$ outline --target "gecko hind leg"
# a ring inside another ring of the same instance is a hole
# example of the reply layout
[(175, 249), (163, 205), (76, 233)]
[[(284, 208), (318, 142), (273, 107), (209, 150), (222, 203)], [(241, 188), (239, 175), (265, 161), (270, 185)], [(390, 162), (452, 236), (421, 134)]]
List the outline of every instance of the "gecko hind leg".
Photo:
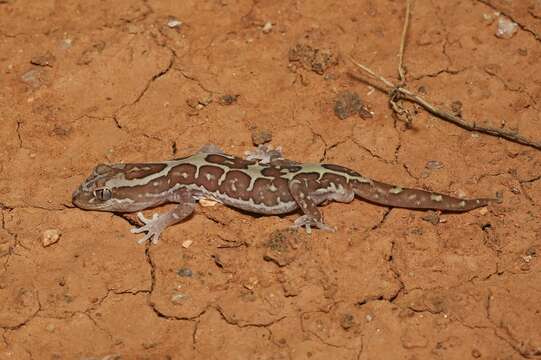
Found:
[[(320, 200), (317, 194), (309, 191), (307, 184), (299, 180), (292, 180), (289, 185), (290, 192), (297, 203), (303, 214), (302, 216), (296, 219), (292, 227), (294, 228), (305, 227), (308, 234), (310, 234), (312, 226), (324, 231), (334, 232), (336, 229), (324, 223), (323, 217), (317, 206)], [(315, 194), (317, 198), (312, 198)]]

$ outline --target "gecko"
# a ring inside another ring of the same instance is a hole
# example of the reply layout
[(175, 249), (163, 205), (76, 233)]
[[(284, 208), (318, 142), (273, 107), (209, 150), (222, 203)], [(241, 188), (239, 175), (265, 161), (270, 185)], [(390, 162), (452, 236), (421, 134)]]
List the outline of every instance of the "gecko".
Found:
[[(305, 227), (309, 234), (312, 227), (327, 231), (336, 231), (333, 227), (325, 223), (318, 205), (332, 201), (350, 203), (356, 196), (369, 202), (389, 207), (416, 209), (428, 209), (452, 212), (464, 212), (500, 201), (496, 199), (484, 198), (467, 199), (454, 197), (439, 193), (391, 185), (368, 178), (355, 171), (342, 166), (324, 163), (300, 163), (284, 158), (280, 148), (273, 149), (263, 145), (252, 151), (248, 151), (243, 158), (227, 154), (216, 145), (206, 145), (193, 155), (171, 160), (149, 163), (98, 164), (90, 175), (72, 194), (72, 203), (81, 209), (122, 213), (135, 211), (143, 225), (131, 229), (132, 233), (146, 233), (138, 242), (142, 244), (149, 240), (156, 244), (165, 228), (185, 220), (193, 213), (197, 202), (202, 199), (207, 199), (249, 212), (266, 215), (285, 214), (300, 210), (302, 215), (295, 220), (292, 227), (296, 228)], [(140, 211), (166, 203), (176, 203), (175, 207), (166, 213), (146, 218)]]

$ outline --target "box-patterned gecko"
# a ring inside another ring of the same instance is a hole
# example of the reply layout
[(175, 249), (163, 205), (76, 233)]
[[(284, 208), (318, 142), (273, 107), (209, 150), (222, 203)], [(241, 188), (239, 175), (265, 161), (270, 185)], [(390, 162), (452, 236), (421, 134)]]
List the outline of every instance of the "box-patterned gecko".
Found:
[(198, 152), (188, 157), (153, 163), (100, 164), (73, 194), (73, 203), (81, 209), (116, 212), (134, 212), (168, 203), (177, 203), (176, 207), (162, 215), (154, 214), (151, 219), (146, 219), (140, 211), (137, 215), (145, 225), (131, 229), (133, 233), (147, 232), (139, 243), (151, 240), (156, 244), (161, 233), (164, 229), (185, 219), (194, 211), (196, 200), (210, 199), (232, 207), (264, 215), (284, 214), (300, 209), (303, 214), (294, 223), (294, 227), (305, 227), (309, 233), (312, 226), (323, 230), (334, 231), (332, 227), (324, 223), (322, 215), (317, 206), (328, 201), (351, 202), (356, 195), (361, 198), (380, 205), (416, 209), (428, 209), (458, 212), (467, 211), (499, 201), (495, 199), (463, 199), (432, 192), (395, 186), (369, 179), (350, 169), (332, 164), (304, 164), (284, 159), (279, 149), (272, 150), (262, 146), (242, 158), (226, 154), (215, 145), (206, 145)]

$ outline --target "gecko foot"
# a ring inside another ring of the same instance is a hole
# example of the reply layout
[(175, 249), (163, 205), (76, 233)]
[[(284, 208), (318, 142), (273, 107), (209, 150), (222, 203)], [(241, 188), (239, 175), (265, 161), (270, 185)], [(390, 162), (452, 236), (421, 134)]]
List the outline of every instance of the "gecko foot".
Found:
[(283, 159), (282, 150), (280, 146), (274, 149), (273, 149), (271, 145), (259, 145), (256, 149), (249, 151), (245, 151), (245, 160), (254, 160), (259, 162), (263, 164), (267, 164), (274, 160), (279, 159)]
[(303, 226), (306, 228), (306, 232), (311, 235), (311, 228), (312, 226), (316, 227), (321, 230), (331, 232), (335, 232), (336, 230), (335, 228), (317, 220), (307, 215), (303, 215), (296, 219), (293, 225), (291, 226), (294, 228), (299, 228)]
[(159, 240), (159, 236), (166, 226), (163, 221), (162, 217), (155, 213), (151, 219), (145, 217), (141, 211), (136, 214), (140, 221), (144, 223), (144, 225), (140, 227), (135, 227), (130, 230), (133, 233), (138, 233), (147, 232), (144, 237), (136, 241), (140, 244), (144, 244), (147, 240), (151, 240), (153, 244), (157, 244)]

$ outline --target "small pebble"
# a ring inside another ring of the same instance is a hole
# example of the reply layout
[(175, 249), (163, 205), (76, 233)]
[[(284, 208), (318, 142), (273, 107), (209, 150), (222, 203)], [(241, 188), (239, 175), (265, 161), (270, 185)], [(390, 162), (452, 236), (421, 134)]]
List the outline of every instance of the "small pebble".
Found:
[(349, 329), (354, 326), (355, 321), (355, 317), (351, 314), (347, 313), (348, 314), (344, 314), (341, 320), (341, 324), (340, 322), (341, 327), (345, 330)]
[(61, 232), (57, 229), (48, 229), (43, 232), (42, 237), (42, 243), (43, 247), (47, 247), (59, 241), (59, 240), (61, 236)]
[(462, 116), (462, 112), (463, 106), (462, 102), (458, 101), (453, 101), (451, 105), (451, 110), (455, 116), (461, 117)]
[(498, 16), (498, 13), (483, 13), (482, 15), (483, 19), (486, 23), (488, 25), (492, 24), (497, 16)]
[(270, 142), (272, 139), (272, 134), (270, 131), (263, 129), (254, 129), (251, 133), (252, 141), (254, 145), (261, 145)]
[(176, 28), (180, 27), (183, 23), (183, 22), (173, 17), (170, 17), (167, 23), (167, 26), (171, 28)]
[(488, 209), (485, 207), (481, 208), (479, 211), (480, 215), (484, 215), (483, 216), (487, 214), (488, 213)]
[(428, 160), (425, 166), (426, 169), (433, 170), (441, 169), (444, 167), (443, 163), (437, 160)]
[(204, 198), (199, 200), (199, 204), (204, 207), (210, 207), (214, 206), (218, 204), (218, 202), (214, 200)]
[(264, 24), (264, 25), (262, 29), (262, 32), (265, 33), (270, 33), (272, 30), (272, 26), (273, 28), (272, 22), (268, 21)]
[(67, 49), (71, 48), (73, 41), (74, 40), (70, 38), (66, 38), (62, 40), (60, 45), (63, 49)]
[(30, 63), (34, 65), (41, 66), (52, 66), (55, 60), (55, 57), (49, 52), (45, 53), (47, 54), (38, 55), (31, 58)]
[(185, 301), (187, 297), (187, 295), (182, 293), (176, 293), (171, 296), (171, 302), (175, 304), (179, 304)]
[(436, 225), (443, 221), (440, 218), (440, 212), (438, 211), (428, 210), (426, 214), (421, 219), (430, 223), (433, 225)]
[(177, 270), (177, 275), (181, 276), (182, 277), (191, 277), (193, 274), (192, 270), (189, 268), (184, 267)]
[(194, 97), (191, 97), (185, 100), (188, 106), (196, 110), (201, 110), (207, 106), (212, 102), (212, 98), (211, 97), (203, 99), (199, 99)]
[(238, 95), (229, 95), (227, 94), (222, 96), (218, 99), (218, 103), (225, 106), (234, 104), (237, 101)]
[(49, 332), (53, 332), (55, 330), (56, 326), (53, 324), (49, 324), (46, 326), (46, 330)]
[(36, 69), (32, 69), (25, 73), (21, 76), (21, 80), (28, 85), (29, 85), (35, 88), (39, 87), (41, 85), (40, 74), (41, 70)]
[(130, 34), (136, 34), (140, 32), (141, 32), (142, 29), (138, 26), (132, 23), (129, 23), (126, 28), (127, 32)]
[(191, 240), (186, 240), (182, 243), (182, 247), (187, 248), (188, 248), (192, 245), (193, 241)]
[(498, 20), (498, 25), (497, 30), (495, 35), (499, 38), (505, 39), (509, 39), (514, 36), (518, 29), (518, 25), (511, 20), (505, 17), (501, 16)]

